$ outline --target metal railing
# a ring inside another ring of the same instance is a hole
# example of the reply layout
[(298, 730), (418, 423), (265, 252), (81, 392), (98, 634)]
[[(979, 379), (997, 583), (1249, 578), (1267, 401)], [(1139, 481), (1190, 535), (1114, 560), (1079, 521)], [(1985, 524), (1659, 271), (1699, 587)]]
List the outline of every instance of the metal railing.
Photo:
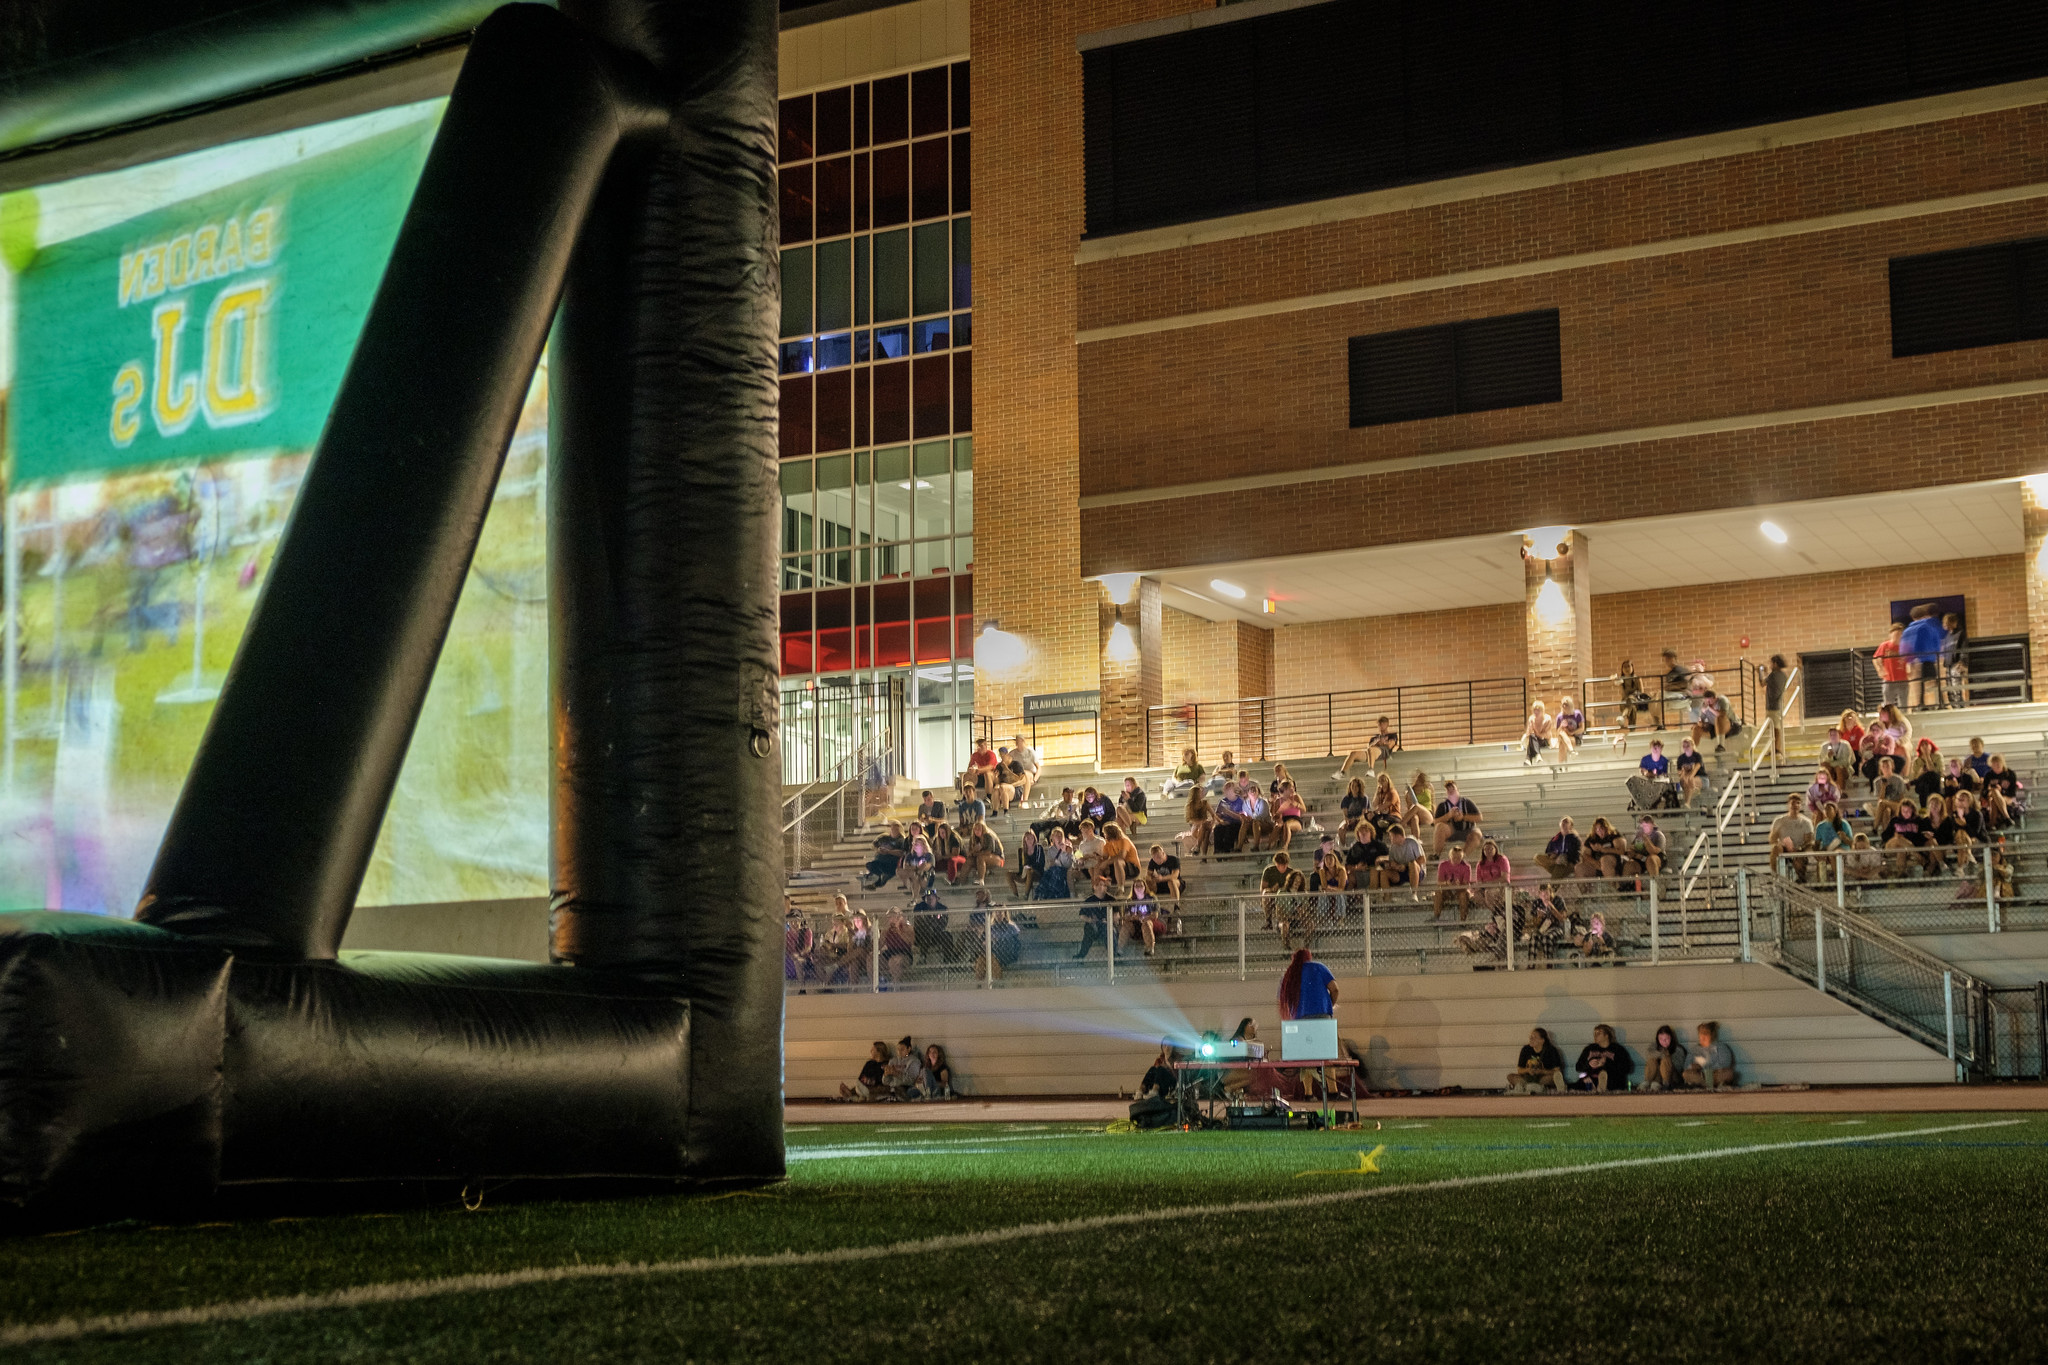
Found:
[(2027, 987), (1982, 987), (1983, 1006), (1979, 1014), (1980, 1028), (1977, 1044), (1979, 1075), (1988, 1079), (2035, 1079), (2048, 1081), (2048, 980)]
[[(1650, 700), (1647, 709), (1639, 707), (1635, 728), (1647, 730), (1685, 729), (1694, 699), (1687, 689), (1668, 687), (1661, 671), (1638, 672), (1639, 684)], [(1756, 668), (1746, 657), (1729, 664), (1706, 666), (1705, 673), (1713, 679), (1715, 693), (1729, 702), (1731, 718), (1746, 725), (1763, 715)], [(1618, 675), (1581, 679), (1577, 701), (1588, 717), (1589, 728), (1603, 730), (1618, 726), (1620, 714), (1628, 704)]]
[[(2031, 702), (2030, 642), (2024, 638), (1976, 644), (1963, 643), (1954, 661), (1962, 666), (1960, 672), (1946, 665), (1941, 668), (1936, 701), (1925, 704), (1951, 708)], [(1875, 662), (1874, 649), (1852, 647), (1849, 651), (1849, 707), (1862, 713), (1872, 713), (1888, 698)], [(1903, 705), (1913, 702), (1914, 681), (1899, 683)]]
[(1189, 747), (1207, 761), (1227, 749), (1243, 763), (1320, 754), (1335, 756), (1365, 745), (1383, 715), (1408, 749), (1515, 740), (1522, 732), (1530, 706), (1526, 677), (1472, 680), (1312, 694), (1187, 703), (1146, 709), (1146, 767), (1169, 766)]
[(835, 782), (844, 777), (850, 757), (863, 749), (871, 756), (886, 746), (891, 752), (890, 761), (898, 771), (904, 766), (900, 745), (905, 732), (905, 690), (902, 677), (891, 676), (872, 680), (836, 679), (781, 691), (780, 744), (785, 787)]
[(1754, 940), (1776, 965), (1903, 1034), (1943, 1053), (1958, 1065), (1959, 1073), (1975, 1070), (1982, 994), (1975, 979), (1862, 916), (1838, 906), (1833, 899), (1780, 877), (1764, 874), (1750, 879), (1756, 904), (1767, 907), (1777, 922)]
[(785, 798), (780, 809), (785, 875), (793, 875), (862, 826), (886, 805), (896, 777), (894, 737), (884, 732), (840, 758), (827, 778), (810, 784)]

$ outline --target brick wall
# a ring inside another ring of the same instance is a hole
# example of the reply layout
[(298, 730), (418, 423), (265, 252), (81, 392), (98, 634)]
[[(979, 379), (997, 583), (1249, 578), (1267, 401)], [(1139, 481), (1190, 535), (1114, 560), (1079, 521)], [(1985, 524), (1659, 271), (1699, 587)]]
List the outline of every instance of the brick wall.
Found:
[(1275, 685), (1281, 695), (1403, 686), (1480, 678), (1520, 678), (1525, 671), (1521, 604), (1516, 602), (1435, 612), (1314, 622), (1280, 627), (1274, 631)]

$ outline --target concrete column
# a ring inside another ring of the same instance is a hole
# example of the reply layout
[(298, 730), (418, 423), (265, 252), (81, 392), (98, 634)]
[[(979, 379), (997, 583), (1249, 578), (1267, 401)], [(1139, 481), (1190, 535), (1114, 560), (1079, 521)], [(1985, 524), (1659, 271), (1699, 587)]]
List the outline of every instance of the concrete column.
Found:
[(1541, 545), (1524, 535), (1526, 668), (1531, 701), (1540, 699), (1554, 711), (1563, 695), (1578, 697), (1582, 679), (1592, 674), (1590, 541), (1582, 531), (1566, 531), (1545, 537)]
[(2020, 481), (2019, 487), (2023, 516), (2024, 549), (2023, 566), (2026, 588), (2028, 630), (2030, 649), (2033, 700), (2048, 699), (2048, 475)]
[[(1148, 709), (1163, 704), (1163, 672), (1161, 655), (1162, 609), (1158, 582), (1148, 579), (1106, 582), (1098, 608), (1102, 767), (1111, 769), (1147, 766), (1146, 737)], [(1163, 762), (1161, 755), (1153, 754), (1151, 763)], [(1121, 594), (1128, 598), (1122, 604), (1113, 600)]]

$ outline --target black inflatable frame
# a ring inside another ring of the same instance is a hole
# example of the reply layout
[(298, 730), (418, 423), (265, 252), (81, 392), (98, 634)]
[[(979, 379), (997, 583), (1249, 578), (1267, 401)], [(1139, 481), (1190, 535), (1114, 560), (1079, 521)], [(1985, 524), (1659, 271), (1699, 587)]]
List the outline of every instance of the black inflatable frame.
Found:
[[(0, 1209), (31, 1220), (188, 1208), (245, 1185), (586, 1178), (692, 1184), (767, 1181), (783, 1174), (774, 495), (778, 283), (774, 175), (776, 9), (764, 0), (565, 0), (562, 9), (509, 4), (479, 26), (274, 562), (131, 922), (44, 911), (0, 916)], [(338, 949), (464, 580), (531, 376), (551, 330), (550, 572), (553, 740), (551, 965)]]

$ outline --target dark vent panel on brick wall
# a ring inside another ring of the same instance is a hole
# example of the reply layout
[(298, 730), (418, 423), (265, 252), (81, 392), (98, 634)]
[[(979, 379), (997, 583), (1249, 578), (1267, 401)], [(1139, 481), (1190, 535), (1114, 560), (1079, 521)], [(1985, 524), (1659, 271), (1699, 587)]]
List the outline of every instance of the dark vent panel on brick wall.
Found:
[(1889, 264), (1893, 356), (1899, 357), (2048, 338), (2048, 239), (2032, 239), (1894, 259)]
[(1363, 427), (1471, 412), (1562, 401), (1560, 315), (1556, 309), (1355, 337), (1349, 343), (1350, 426)]
[(2048, 75), (2048, 8), (2038, 0), (1895, 0), (1880, 7), (1825, 0), (1791, 5), (1755, 0), (1645, 7), (1633, 0), (1327, 0), (1321, 3), (1084, 51), (1086, 231), (1094, 236)]

